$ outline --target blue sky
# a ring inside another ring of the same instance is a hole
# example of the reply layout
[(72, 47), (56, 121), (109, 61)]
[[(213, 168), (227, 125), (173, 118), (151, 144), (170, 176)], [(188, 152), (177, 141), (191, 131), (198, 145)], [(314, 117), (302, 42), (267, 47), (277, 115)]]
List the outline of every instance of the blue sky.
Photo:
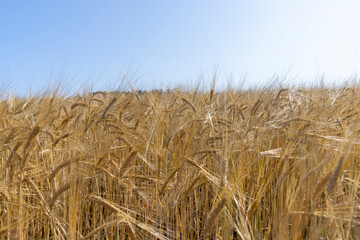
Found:
[(161, 88), (181, 86), (192, 86), (202, 74), (207, 83), (216, 69), (219, 75), (218, 85), (229, 81), (235, 85), (243, 79), (248, 86), (260, 85), (270, 80), (274, 75), (287, 76), (287, 81), (304, 82), (318, 81), (320, 76), (324, 75), (327, 81), (343, 81), (358, 74), (360, 67), (360, 1), (317, 0), (230, 1), (201, 0), (167, 1), (153, 0), (115, 1), (71, 0), (53, 1), (36, 1), (5, 0), (0, 2), (0, 82), (7, 81), (14, 92), (21, 94), (42, 89), (57, 80), (62, 79), (68, 89), (79, 89), (85, 85), (94, 85), (95, 89), (106, 89), (117, 84), (119, 76), (126, 72), (139, 89)]

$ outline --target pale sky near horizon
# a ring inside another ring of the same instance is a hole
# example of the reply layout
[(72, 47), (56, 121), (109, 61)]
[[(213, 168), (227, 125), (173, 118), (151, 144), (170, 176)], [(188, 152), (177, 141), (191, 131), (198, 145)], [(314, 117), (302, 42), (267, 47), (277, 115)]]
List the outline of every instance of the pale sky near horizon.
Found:
[(192, 86), (202, 73), (207, 83), (216, 68), (219, 75), (218, 85), (228, 81), (235, 85), (244, 78), (244, 85), (252, 86), (264, 84), (277, 74), (280, 78), (286, 76), (289, 82), (316, 82), (324, 74), (325, 81), (340, 82), (358, 75), (360, 67), (360, 0), (306, 0), (240, 1), (230, 0), (222, 1), (208, 0), (162, 1), (158, 0), (146, 1), (97, 1), (93, 0), (33, 1), (5, 0), (0, 2), (0, 83), (7, 81), (10, 85), (9, 89), (20, 94), (40, 90), (57, 80), (62, 79), (66, 88), (73, 89), (81, 89), (82, 84), (89, 85), (94, 84), (94, 88), (107, 90), (109, 86), (116, 86), (118, 76), (125, 72), (129, 74), (138, 89), (163, 88), (180, 86)]

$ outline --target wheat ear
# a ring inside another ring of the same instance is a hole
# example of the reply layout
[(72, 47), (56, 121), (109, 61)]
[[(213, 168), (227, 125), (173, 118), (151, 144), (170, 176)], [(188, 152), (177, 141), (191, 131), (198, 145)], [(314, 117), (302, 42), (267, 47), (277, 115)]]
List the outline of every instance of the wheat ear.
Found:
[(327, 190), (328, 194), (330, 194), (334, 191), (336, 184), (337, 179), (340, 174), (344, 158), (342, 156), (339, 161), (330, 178), (327, 186)]

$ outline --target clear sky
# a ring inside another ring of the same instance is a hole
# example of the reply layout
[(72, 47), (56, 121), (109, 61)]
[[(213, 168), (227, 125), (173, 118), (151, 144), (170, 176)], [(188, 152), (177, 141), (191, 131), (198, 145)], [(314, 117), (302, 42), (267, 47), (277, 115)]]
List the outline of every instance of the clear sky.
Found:
[(96, 89), (105, 89), (109, 86), (115, 86), (118, 76), (127, 71), (139, 89), (194, 85), (194, 81), (202, 74), (207, 82), (216, 68), (219, 74), (220, 82), (232, 81), (235, 85), (242, 79), (249, 85), (257, 85), (269, 81), (274, 74), (281, 77), (288, 76), (288, 81), (317, 81), (322, 74), (330, 81), (342, 81), (357, 74), (360, 68), (360, 0), (274, 0), (270, 1), (194, 0), (169, 1), (151, 0), (105, 1), (85, 0), (38, 1), (2, 0), (0, 4), (0, 80), (9, 82), (13, 90), (18, 93), (25, 93), (31, 88), (35, 91), (47, 86), (49, 82), (64, 79), (67, 87), (73, 89), (80, 88), (82, 83), (95, 84)]

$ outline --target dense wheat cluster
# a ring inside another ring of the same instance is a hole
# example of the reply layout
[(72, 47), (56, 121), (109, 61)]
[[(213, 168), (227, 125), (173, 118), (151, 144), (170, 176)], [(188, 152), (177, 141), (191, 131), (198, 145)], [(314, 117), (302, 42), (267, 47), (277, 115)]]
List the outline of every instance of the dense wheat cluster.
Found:
[(1, 239), (360, 239), (360, 205), (359, 201), (360, 171), (359, 155), (360, 151), (360, 88), (352, 88), (272, 89), (216, 92), (212, 90), (206, 93), (175, 90), (167, 92), (99, 92), (68, 97), (52, 94), (28, 98), (6, 98), (0, 104), (0, 124), (1, 162), (0, 195), (1, 202), (0, 231)]

